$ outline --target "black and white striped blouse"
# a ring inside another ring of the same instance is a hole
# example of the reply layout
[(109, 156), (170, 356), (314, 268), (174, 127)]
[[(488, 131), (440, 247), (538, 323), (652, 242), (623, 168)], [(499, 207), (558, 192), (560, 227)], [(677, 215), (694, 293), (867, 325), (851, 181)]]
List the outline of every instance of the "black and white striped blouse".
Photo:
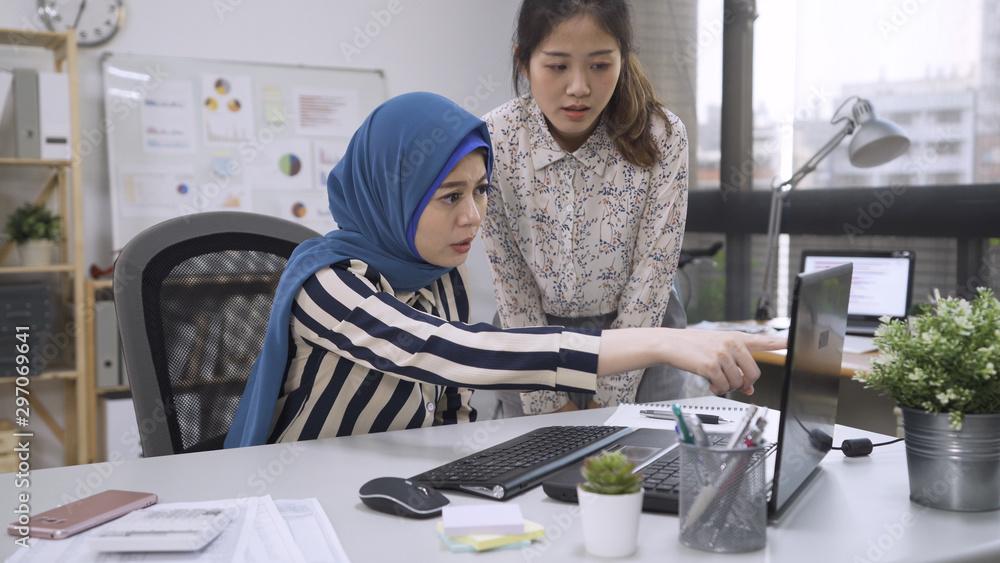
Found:
[(417, 292), (394, 293), (386, 279), (364, 262), (353, 260), (332, 265), (311, 276), (298, 292), (292, 310), (289, 358), (268, 442), (291, 441), (474, 421), (477, 413), (470, 405), (471, 388), (594, 392), (600, 331), (572, 330), (559, 327), (531, 327), (503, 331), (484, 323), (469, 325), (469, 306), (464, 265)]

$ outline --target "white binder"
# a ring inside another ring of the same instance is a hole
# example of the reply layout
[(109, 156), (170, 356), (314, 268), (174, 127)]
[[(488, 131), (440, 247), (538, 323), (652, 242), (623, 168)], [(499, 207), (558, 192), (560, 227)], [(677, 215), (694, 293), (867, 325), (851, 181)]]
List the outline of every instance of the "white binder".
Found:
[(13, 89), (15, 140), (15, 156), (19, 158), (41, 158), (41, 148), (39, 138), (39, 100), (37, 71), (29, 68), (16, 68), (13, 73)]
[(41, 159), (67, 160), (71, 159), (71, 121), (69, 83), (68, 74), (40, 70), (37, 74), (38, 84), (39, 137), (40, 149)]
[(14, 76), (13, 72), (4, 69), (0, 69), (0, 158), (13, 158), (17, 156), (15, 145), (15, 131), (16, 127), (14, 120), (13, 80)]
[(95, 336), (96, 384), (97, 388), (114, 387), (122, 384), (119, 344), (120, 338), (114, 303), (110, 300), (100, 301), (94, 303), (95, 315)]

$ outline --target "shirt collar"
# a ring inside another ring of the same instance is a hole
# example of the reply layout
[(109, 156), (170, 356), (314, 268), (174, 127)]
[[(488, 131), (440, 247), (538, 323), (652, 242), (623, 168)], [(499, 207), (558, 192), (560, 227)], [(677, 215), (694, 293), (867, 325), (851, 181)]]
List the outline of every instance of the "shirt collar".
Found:
[[(543, 114), (534, 99), (530, 95), (525, 97), (529, 116), (526, 121), (529, 134), (532, 162), (535, 169), (539, 170), (566, 157), (570, 154), (558, 145), (548, 128)], [(599, 176), (603, 176), (605, 171), (612, 146), (605, 127), (602, 121), (588, 139), (572, 156), (586, 166), (592, 169)]]

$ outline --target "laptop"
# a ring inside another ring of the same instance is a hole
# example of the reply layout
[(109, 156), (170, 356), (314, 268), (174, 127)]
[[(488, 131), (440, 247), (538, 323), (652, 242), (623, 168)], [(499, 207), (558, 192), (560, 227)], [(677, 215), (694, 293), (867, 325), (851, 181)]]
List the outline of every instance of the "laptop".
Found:
[[(781, 402), (776, 446), (768, 454), (766, 477), (770, 491), (768, 498), (768, 514), (772, 519), (777, 517), (816, 472), (820, 463), (832, 446), (838, 399), (843, 346), (851, 287), (852, 265), (848, 263), (813, 272), (798, 274), (794, 286), (787, 355), (781, 393)], [(638, 465), (636, 470), (644, 474), (644, 511), (677, 513), (680, 489), (659, 487), (650, 482), (650, 474), (663, 473), (659, 468), (671, 465), (678, 467), (679, 452), (674, 431), (643, 428), (625, 436), (604, 449), (623, 452)], [(551, 498), (576, 503), (576, 486), (583, 480), (580, 470), (582, 462), (578, 462), (543, 480), (543, 490)]]
[(807, 273), (847, 262), (854, 263), (850, 303), (848, 309), (847, 335), (873, 336), (882, 316), (887, 315), (896, 319), (904, 320), (912, 302), (915, 254), (910, 251), (831, 251), (807, 250), (802, 253), (802, 271)]

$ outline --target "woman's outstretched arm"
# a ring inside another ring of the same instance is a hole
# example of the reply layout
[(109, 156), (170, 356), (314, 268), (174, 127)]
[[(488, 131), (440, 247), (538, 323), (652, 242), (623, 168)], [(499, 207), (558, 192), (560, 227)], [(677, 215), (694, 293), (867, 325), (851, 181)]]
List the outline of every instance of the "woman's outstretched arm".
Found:
[(731, 331), (712, 331), (689, 329), (651, 328), (626, 328), (602, 331), (598, 364), (598, 377), (661, 364), (668, 364), (697, 374), (711, 381), (710, 389), (713, 393), (720, 394), (739, 389), (748, 394), (753, 394), (753, 385), (760, 375), (760, 369), (750, 353), (757, 351), (783, 349), (788, 345), (786, 337), (756, 335)]

